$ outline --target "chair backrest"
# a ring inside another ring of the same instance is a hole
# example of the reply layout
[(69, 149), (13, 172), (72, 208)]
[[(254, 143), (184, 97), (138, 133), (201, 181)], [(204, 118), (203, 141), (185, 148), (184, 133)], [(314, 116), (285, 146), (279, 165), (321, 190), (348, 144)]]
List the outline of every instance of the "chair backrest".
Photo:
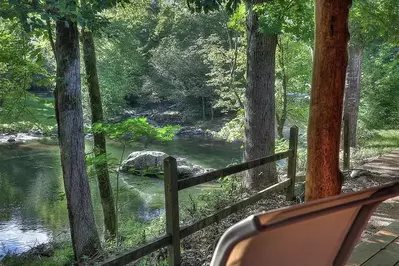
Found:
[(315, 266), (332, 265), (345, 265), (350, 255), (370, 217), (379, 204), (385, 200), (399, 195), (399, 181), (389, 185), (367, 189), (359, 192), (348, 193), (315, 201), (251, 216), (232, 226), (222, 236), (217, 246), (212, 259), (211, 266), (230, 266), (249, 265), (253, 266), (264, 265), (272, 266), (293, 265)]

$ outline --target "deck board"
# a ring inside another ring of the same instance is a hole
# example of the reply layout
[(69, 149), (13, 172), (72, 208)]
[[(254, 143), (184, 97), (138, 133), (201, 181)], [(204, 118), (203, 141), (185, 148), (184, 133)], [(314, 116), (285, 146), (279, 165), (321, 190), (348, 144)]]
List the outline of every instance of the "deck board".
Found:
[(389, 226), (378, 232), (369, 239), (358, 245), (354, 250), (346, 266), (393, 266), (399, 262), (399, 222), (392, 222)]
[(396, 264), (399, 260), (399, 239), (396, 239), (395, 241), (390, 244), (384, 249), (379, 252), (374, 256), (367, 261), (366, 263), (362, 264), (362, 266), (392, 266)]

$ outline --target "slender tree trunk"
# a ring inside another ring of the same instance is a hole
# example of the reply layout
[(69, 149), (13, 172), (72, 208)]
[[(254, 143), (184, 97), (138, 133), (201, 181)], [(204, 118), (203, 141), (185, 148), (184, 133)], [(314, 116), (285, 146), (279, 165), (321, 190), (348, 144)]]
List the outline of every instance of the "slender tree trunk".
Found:
[(59, 142), (64, 183), (69, 217), (72, 242), (75, 258), (78, 262), (82, 261), (83, 256), (91, 256), (97, 253), (101, 248), (100, 240), (98, 235), (94, 217), (92, 202), (85, 161), (83, 122), (83, 114), (81, 96), (80, 63), (79, 46), (79, 34), (76, 22), (64, 19), (61, 19), (56, 22), (56, 42), (57, 64), (56, 95), (56, 114), (58, 126)]
[[(98, 182), (104, 219), (105, 233), (105, 238), (112, 238), (116, 236), (116, 213), (114, 205), (114, 201), (107, 163), (106, 141), (104, 133), (99, 132), (93, 132), (94, 140), (94, 156), (99, 159), (95, 166)], [(103, 111), (98, 77), (97, 72), (97, 68), (95, 48), (92, 32), (84, 29), (82, 29), (82, 34), (84, 58), (87, 80), (92, 118), (92, 125), (103, 122)]]
[(214, 110), (211, 102), (210, 112), (211, 110), (211, 121), (215, 120), (214, 119)]
[(56, 55), (56, 51), (53, 35), (53, 30), (51, 24), (50, 19), (46, 19), (46, 23), (47, 33), (50, 44), (51, 47), (54, 55), (55, 60), (57, 61)]
[(316, 0), (315, 54), (314, 55), (312, 84), (308, 133), (308, 141), (306, 189), (306, 200), (309, 201), (339, 194), (341, 190), (342, 182), (342, 174), (339, 169), (339, 147), (343, 100), (345, 84), (345, 78), (347, 63), (347, 43), (349, 39), (348, 24), (348, 15), (351, 3), (351, 0)]
[(201, 96), (202, 104), (202, 116), (204, 121), (206, 120), (206, 116), (205, 103), (205, 97), (203, 96)]
[(287, 117), (287, 94), (288, 78), (285, 67), (284, 49), (284, 45), (281, 41), (278, 46), (280, 51), (279, 58), (279, 64), (281, 68), (282, 84), (282, 107), (280, 116), (276, 110), (276, 114), (277, 126), (277, 131), (279, 138), (284, 138), (283, 133), (284, 127)]
[[(238, 102), (241, 109), (244, 109), (245, 107), (243, 103), (235, 85), (236, 75), (237, 62), (238, 52), (238, 41), (236, 36), (234, 39), (234, 55), (233, 59), (231, 63), (230, 70), (230, 83), (229, 85), (231, 92), (232, 90)], [(229, 45), (230, 51), (232, 48), (232, 42), (229, 30), (227, 30)]]
[(344, 113), (349, 113), (349, 143), (350, 147), (355, 147), (356, 145), (357, 122), (358, 118), (358, 112), (360, 101), (360, 87), (362, 67), (363, 47), (358, 45), (349, 45), (349, 60), (346, 78), (346, 84), (344, 104)]
[[(275, 147), (275, 93), (274, 89), (275, 77), (275, 58), (277, 39), (277, 35), (269, 35), (261, 32), (259, 28), (259, 15), (253, 10), (253, 6), (264, 1), (249, 0), (247, 4), (247, 85), (245, 93), (246, 97), (245, 120), (245, 143), (244, 158), (247, 161), (273, 154)], [(247, 187), (251, 189), (260, 189), (269, 185), (277, 181), (276, 172), (276, 165), (272, 163), (253, 169), (247, 171), (244, 180)]]

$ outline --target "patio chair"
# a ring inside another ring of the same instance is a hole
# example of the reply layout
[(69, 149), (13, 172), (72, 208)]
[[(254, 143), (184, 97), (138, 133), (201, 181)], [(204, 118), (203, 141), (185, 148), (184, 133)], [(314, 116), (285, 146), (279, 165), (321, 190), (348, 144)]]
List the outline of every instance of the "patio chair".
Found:
[(277, 266), (293, 265), (314, 266), (335, 265), (333, 266), (345, 265), (369, 219), (376, 208), (385, 200), (399, 195), (399, 181), (388, 185), (372, 188), (357, 192), (343, 194), (294, 206), (267, 212), (251, 216), (230, 227), (222, 236), (217, 246), (212, 259), (211, 266), (256, 266), (260, 265)]

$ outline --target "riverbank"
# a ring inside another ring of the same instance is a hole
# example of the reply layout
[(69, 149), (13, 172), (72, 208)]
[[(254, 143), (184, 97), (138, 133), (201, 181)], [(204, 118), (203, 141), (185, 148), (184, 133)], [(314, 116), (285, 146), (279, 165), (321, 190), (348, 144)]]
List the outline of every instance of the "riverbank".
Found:
[[(199, 138), (214, 139), (216, 134), (212, 133), (218, 131), (235, 115), (231, 114), (220, 114), (212, 119), (203, 120), (198, 117), (190, 117), (183, 114), (183, 110), (175, 104), (165, 103), (152, 104), (134, 108), (127, 107), (119, 112), (111, 115), (105, 122), (110, 124), (122, 122), (132, 118), (145, 117), (150, 125), (157, 127), (161, 127), (167, 125), (180, 126), (180, 128), (176, 133), (176, 138)], [(0, 119), (0, 143), (13, 142), (22, 142), (37, 139), (43, 137), (57, 137), (57, 125), (54, 113), (54, 99), (52, 95), (44, 94), (31, 94), (27, 99), (24, 106), (24, 113), (18, 115), (7, 117), (5, 116)], [(89, 130), (91, 126), (89, 114), (84, 114), (85, 126), (85, 130)]]
[[(279, 194), (274, 194), (240, 211), (229, 216), (221, 221), (193, 234), (182, 240), (182, 265), (189, 266), (209, 265), (216, 245), (222, 234), (231, 226), (243, 219), (253, 214), (298, 204), (298, 202), (285, 201), (285, 195)], [(3, 262), (4, 266), (17, 265), (35, 266), (42, 265), (46, 266), (65, 265), (70, 265), (73, 260), (73, 253), (70, 244), (64, 242), (60, 244), (52, 244), (49, 249), (45, 246), (34, 249), (19, 256), (8, 256)], [(187, 209), (183, 211), (186, 218), (186, 223), (191, 223), (212, 212), (217, 211), (216, 204), (220, 208), (237, 201), (248, 195), (236, 189), (234, 200), (231, 196), (223, 202), (220, 201), (231, 191), (222, 192), (219, 196), (211, 196), (208, 198), (202, 198), (203, 202), (195, 202), (197, 210), (188, 213)], [(358, 191), (369, 187), (382, 185), (387, 183), (392, 182), (392, 177), (388, 178), (371, 172), (364, 171), (359, 175), (346, 175), (346, 180), (343, 185), (343, 193), (354, 191)], [(166, 257), (166, 248), (157, 251), (136, 262), (128, 265), (165, 265)], [(104, 252), (95, 257), (88, 265), (92, 265), (96, 261), (121, 253), (133, 247), (132, 243), (127, 245), (123, 244), (117, 248), (104, 243), (105, 248)], [(386, 224), (386, 221), (382, 221), (378, 216), (373, 216), (370, 221), (360, 240), (362, 241), (366, 239), (373, 233)], [(163, 218), (159, 218), (148, 230), (162, 234), (164, 229)], [(378, 209), (387, 211), (387, 206), (382, 206)], [(138, 240), (136, 245), (143, 244), (144, 242)], [(203, 211), (206, 205), (207, 210)], [(152, 238), (148, 237), (147, 241)]]
[[(19, 254), (36, 245), (52, 241), (59, 232), (64, 230), (68, 231), (68, 218), (60, 162), (59, 149), (56, 140), (39, 139), (22, 142), (13, 142), (0, 145), (0, 208), (2, 212), (0, 219), (0, 257), (4, 254)], [(120, 233), (125, 237), (124, 246), (131, 247), (140, 244), (158, 234), (159, 228), (163, 228), (162, 218), (164, 206), (163, 183), (161, 179), (120, 173), (119, 196)], [(185, 158), (194, 164), (212, 168), (221, 168), (240, 159), (241, 155), (240, 145), (219, 141), (194, 138), (195, 139), (177, 139), (161, 143), (152, 143), (146, 148), (161, 151), (176, 157)], [(94, 210), (99, 233), (102, 233), (102, 214), (98, 186), (93, 168), (88, 163), (88, 171)], [(180, 197), (182, 206), (190, 206), (191, 198), (195, 199), (204, 194), (221, 188), (215, 184), (207, 184), (182, 191)], [(112, 158), (120, 158), (123, 151), (122, 145), (110, 140), (107, 144), (108, 152)], [(133, 152), (145, 149), (142, 142), (131, 143), (125, 147), (124, 158)], [(111, 170), (111, 181), (115, 193), (116, 190), (116, 172)], [(87, 138), (86, 145), (87, 154), (91, 151), (92, 141)]]
[(12, 143), (17, 142), (17, 143), (29, 141), (42, 139), (46, 137), (40, 132), (25, 132), (27, 133), (20, 132), (22, 133), (18, 133), (14, 134), (13, 133), (5, 134), (0, 134), (0, 144), (3, 143)]
[[(260, 202), (239, 213), (227, 218), (219, 224), (208, 227), (204, 230), (193, 235), (182, 242), (184, 265), (202, 265), (207, 263), (218, 238), (229, 226), (253, 213), (266, 210), (283, 207), (294, 203), (285, 201), (281, 195), (275, 195)], [(182, 210), (182, 220), (187, 223), (194, 221), (221, 208), (238, 200), (246, 194), (239, 190), (233, 193), (227, 189), (231, 186), (226, 185), (218, 190), (210, 190), (202, 196), (189, 197)], [(114, 246), (104, 243), (105, 249), (104, 255), (110, 256), (143, 243), (162, 233), (164, 229), (164, 216), (159, 215), (150, 222), (142, 224), (132, 222), (121, 228), (127, 237), (122, 247), (115, 248)], [(399, 137), (397, 131), (379, 131), (370, 139), (366, 142), (362, 143), (362, 147), (352, 150), (352, 168), (357, 168), (361, 162), (366, 162), (384, 152), (399, 147)], [(46, 257), (33, 255), (29, 258), (20, 258), (24, 262), (4, 265), (65, 265), (58, 262), (70, 260), (65, 264), (70, 264), (73, 257), (71, 249), (61, 245), (59, 250), (54, 252), (50, 257)], [(382, 184), (386, 181), (377, 176), (362, 175), (364, 177), (352, 178), (347, 178), (343, 188), (343, 192), (356, 191), (368, 187)], [(215, 163), (215, 157), (206, 152), (210, 146), (205, 142), (200, 140), (191, 144), (193, 150), (184, 151), (184, 158), (191, 154), (195, 160), (201, 151), (206, 154), (206, 162)], [(161, 265), (166, 255), (165, 250), (161, 250), (145, 258), (147, 265)], [(34, 163), (35, 169), (41, 169), (48, 166)], [(147, 182), (139, 186), (133, 185), (137, 189), (148, 186)], [(37, 155), (33, 155), (35, 161), (42, 161)], [(156, 201), (157, 208), (162, 205), (162, 201)], [(225, 166), (226, 162), (220, 161), (220, 166), (215, 167)], [(18, 261), (18, 256), (11, 256), (14, 261)], [(148, 199), (150, 194), (144, 194), (144, 198)], [(177, 142), (173, 147), (182, 146)], [(44, 176), (55, 175), (53, 172)], [(159, 184), (159, 191), (161, 191), (162, 184)], [(12, 168), (12, 164), (8, 164), (8, 168)], [(57, 159), (59, 154), (54, 154)], [(220, 158), (225, 157), (221, 153)], [(26, 183), (25, 177), (22, 182)], [(48, 154), (47, 150), (43, 155)]]

